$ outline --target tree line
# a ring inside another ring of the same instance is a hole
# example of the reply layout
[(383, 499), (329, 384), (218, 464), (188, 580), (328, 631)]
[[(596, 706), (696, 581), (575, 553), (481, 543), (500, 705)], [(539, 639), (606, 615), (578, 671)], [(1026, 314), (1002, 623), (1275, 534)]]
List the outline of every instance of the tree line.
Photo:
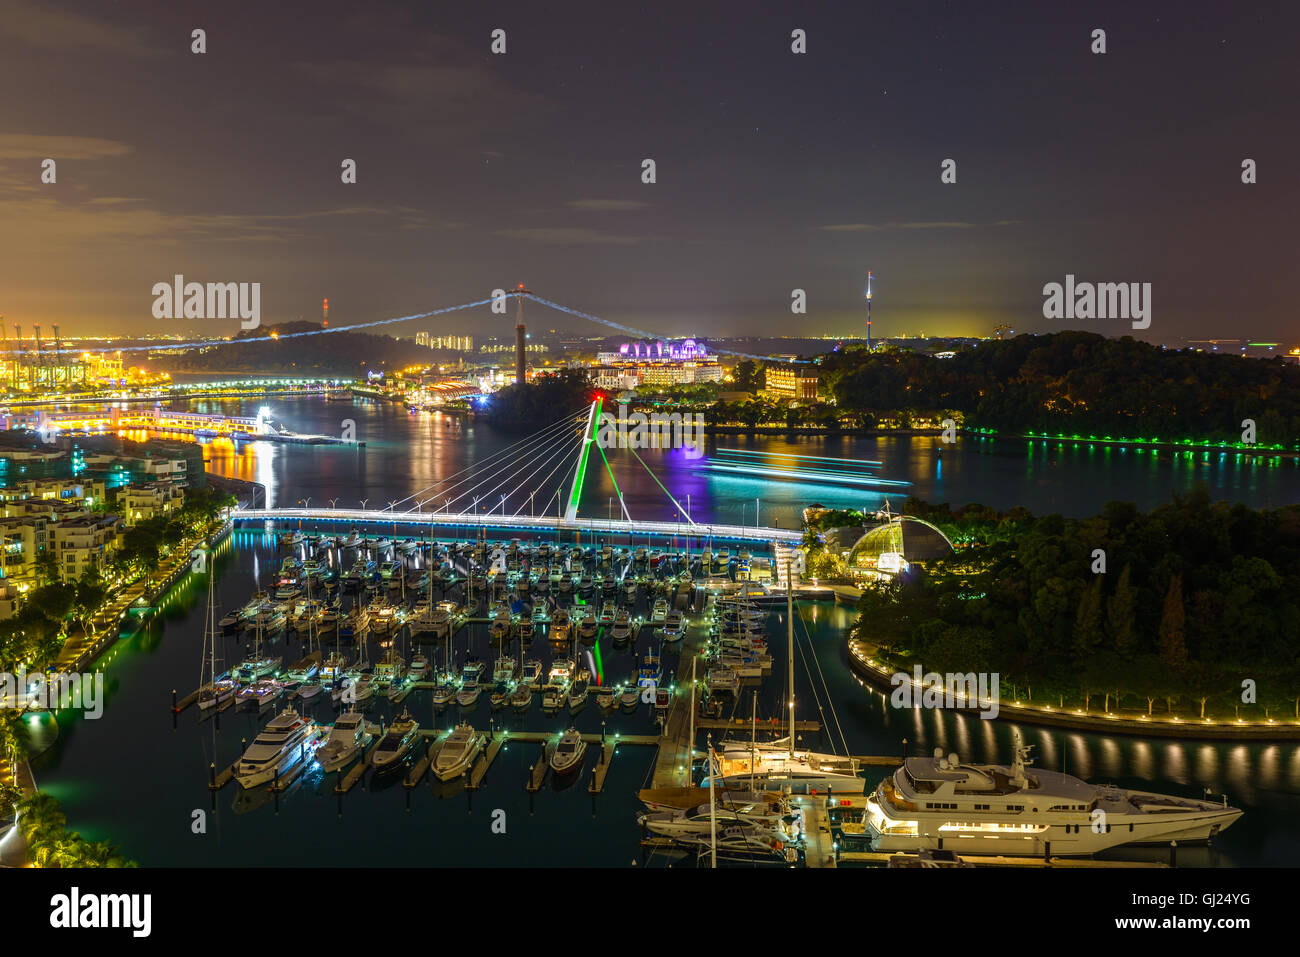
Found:
[(1300, 505), (1262, 511), (1211, 500), (1204, 487), (1144, 514), (1130, 503), (1110, 502), (1092, 518), (1035, 517), (1022, 508), (1003, 513), (976, 504), (955, 510), (908, 499), (903, 511), (939, 525), (958, 546), (956, 554), (864, 594), (853, 634), (880, 647), (887, 660), (906, 668), (918, 662), (931, 671), (998, 672), (1013, 694), (1049, 704), (1089, 709), (1138, 708), (1148, 714), (1269, 717), (1300, 712)]

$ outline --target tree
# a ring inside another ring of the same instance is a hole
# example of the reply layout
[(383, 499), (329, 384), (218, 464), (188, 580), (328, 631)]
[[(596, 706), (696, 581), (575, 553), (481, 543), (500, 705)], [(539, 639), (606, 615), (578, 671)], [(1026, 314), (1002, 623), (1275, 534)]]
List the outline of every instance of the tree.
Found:
[(1080, 665), (1088, 661), (1100, 649), (1104, 635), (1102, 624), (1102, 609), (1101, 576), (1096, 576), (1092, 587), (1084, 589), (1081, 595), (1076, 614), (1073, 636), (1073, 655), (1076, 665)]
[(1119, 577), (1114, 594), (1110, 598), (1107, 609), (1107, 629), (1113, 649), (1122, 656), (1127, 657), (1134, 653), (1134, 632), (1136, 620), (1136, 596), (1131, 584), (1131, 566), (1126, 564)]
[(1182, 595), (1182, 574), (1175, 574), (1171, 579), (1165, 597), (1158, 634), (1160, 656), (1169, 668), (1180, 673), (1186, 669), (1188, 661), (1185, 639), (1185, 613)]

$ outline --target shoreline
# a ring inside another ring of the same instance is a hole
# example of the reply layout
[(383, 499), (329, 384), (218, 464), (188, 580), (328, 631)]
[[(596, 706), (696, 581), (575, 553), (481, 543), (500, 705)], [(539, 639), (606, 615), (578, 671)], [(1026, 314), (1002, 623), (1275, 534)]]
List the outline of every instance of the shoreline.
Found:
[[(1008, 720), (1065, 730), (1073, 730), (1104, 734), (1117, 734), (1190, 740), (1246, 741), (1300, 741), (1300, 720), (1264, 722), (1218, 722), (1205, 719), (1134, 718), (1117, 715), (1104, 716), (1056, 710), (1049, 707), (1030, 707), (1000, 702), (997, 720)], [(893, 673), (870, 662), (864, 641), (849, 638), (847, 644), (850, 667), (854, 673), (877, 689), (887, 694), (895, 688), (890, 679)], [(979, 715), (979, 708), (956, 707), (950, 710)]]

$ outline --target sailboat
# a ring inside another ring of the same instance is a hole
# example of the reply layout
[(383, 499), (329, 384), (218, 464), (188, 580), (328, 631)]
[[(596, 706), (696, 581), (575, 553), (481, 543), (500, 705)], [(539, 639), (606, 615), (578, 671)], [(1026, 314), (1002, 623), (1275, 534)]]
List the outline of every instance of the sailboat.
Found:
[[(221, 706), (232, 699), (238, 690), (238, 682), (226, 675), (218, 678), (216, 674), (216, 654), (217, 626), (215, 622), (215, 607), (213, 599), (215, 574), (215, 569), (209, 569), (209, 585), (207, 611), (205, 617), (204, 651), (208, 654), (201, 661), (200, 688), (197, 702), (200, 709), (205, 710)], [(208, 683), (203, 682), (204, 665), (207, 665)]]
[(717, 784), (724, 788), (747, 787), (751, 789), (780, 790), (788, 787), (791, 792), (802, 793), (813, 790), (858, 795), (863, 793), (865, 783), (856, 760), (849, 757), (796, 748), (794, 694), (794, 613), (792, 589), (787, 587), (789, 733), (787, 738), (764, 743), (753, 740), (725, 745), (718, 759)]

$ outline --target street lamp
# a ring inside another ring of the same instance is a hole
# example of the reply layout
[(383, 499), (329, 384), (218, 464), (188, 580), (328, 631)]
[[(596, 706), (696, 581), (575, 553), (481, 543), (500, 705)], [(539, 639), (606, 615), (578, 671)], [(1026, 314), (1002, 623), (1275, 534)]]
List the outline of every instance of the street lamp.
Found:
[(330, 501), (331, 509), (337, 509), (337, 504), (338, 498), (334, 498), (329, 500)]

